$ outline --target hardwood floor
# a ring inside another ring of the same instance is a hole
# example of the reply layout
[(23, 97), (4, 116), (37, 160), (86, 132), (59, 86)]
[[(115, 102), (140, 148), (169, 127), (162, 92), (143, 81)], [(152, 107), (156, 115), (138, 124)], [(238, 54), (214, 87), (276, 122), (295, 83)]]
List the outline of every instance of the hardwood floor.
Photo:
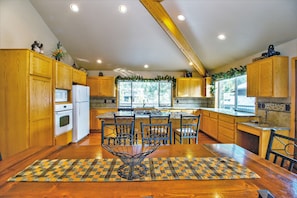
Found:
[[(90, 133), (88, 136), (78, 143), (78, 145), (100, 145), (101, 143), (101, 133)], [(212, 144), (219, 143), (219, 142), (210, 137), (204, 133), (200, 131), (198, 136), (199, 140), (199, 144)]]

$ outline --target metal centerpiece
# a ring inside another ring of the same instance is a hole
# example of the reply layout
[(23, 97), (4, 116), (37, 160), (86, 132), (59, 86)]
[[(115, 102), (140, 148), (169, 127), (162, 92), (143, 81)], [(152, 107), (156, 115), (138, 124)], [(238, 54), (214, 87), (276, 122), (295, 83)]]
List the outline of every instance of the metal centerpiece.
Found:
[(131, 180), (143, 177), (148, 169), (142, 162), (143, 162), (144, 158), (155, 151), (160, 145), (161, 144), (150, 145), (148, 146), (144, 145), (126, 146), (112, 145), (102, 144), (102, 147), (107, 150), (107, 151), (120, 158), (123, 163), (118, 169), (118, 174), (119, 176), (128, 180)]

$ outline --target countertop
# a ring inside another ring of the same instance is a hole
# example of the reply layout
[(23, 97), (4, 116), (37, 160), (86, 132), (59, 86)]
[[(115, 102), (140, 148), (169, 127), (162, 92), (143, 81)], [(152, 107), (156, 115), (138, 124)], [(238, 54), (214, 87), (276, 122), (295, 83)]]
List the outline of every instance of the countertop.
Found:
[(204, 110), (220, 113), (229, 115), (239, 117), (247, 117), (252, 116), (250, 117), (257, 116), (253, 113), (250, 113), (237, 111), (224, 109), (218, 108), (199, 108), (200, 110)]
[[(162, 111), (163, 110), (188, 110), (186, 109), (193, 110), (205, 110), (220, 113), (233, 116), (240, 117), (249, 117), (257, 116), (253, 113), (250, 113), (237, 111), (224, 109), (217, 108), (213, 108), (195, 107), (190, 108), (188, 107), (157, 107), (159, 108), (154, 108), (154, 109)], [(141, 109), (145, 110), (145, 109), (149, 110), (153, 108), (134, 108), (142, 110)], [(111, 107), (102, 107), (102, 109), (111, 109)], [(113, 108), (116, 109), (118, 108)]]
[(242, 122), (237, 124), (240, 124), (251, 127), (262, 130), (269, 130), (273, 129), (280, 130), (290, 130), (290, 128), (289, 127), (277, 126), (273, 124), (267, 123), (262, 123), (246, 122)]
[[(180, 115), (194, 115), (184, 112), (169, 112), (171, 113), (165, 112), (157, 112), (152, 114), (157, 115), (166, 115), (170, 114), (170, 119), (180, 119)], [(96, 116), (96, 118), (101, 119), (113, 119), (114, 117), (114, 112), (107, 112), (107, 113)], [(138, 118), (149, 118), (149, 114), (143, 113), (136, 113), (135, 116), (136, 120)], [(116, 112), (117, 115), (124, 116), (130, 116), (134, 114), (134, 112), (130, 112), (120, 111), (121, 112)]]

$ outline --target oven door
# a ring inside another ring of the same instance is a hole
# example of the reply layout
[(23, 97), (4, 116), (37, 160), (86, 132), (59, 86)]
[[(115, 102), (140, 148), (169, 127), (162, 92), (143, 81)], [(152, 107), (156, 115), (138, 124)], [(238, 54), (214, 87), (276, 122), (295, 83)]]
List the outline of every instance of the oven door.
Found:
[(72, 130), (73, 126), (72, 121), (72, 110), (67, 110), (63, 111), (56, 111), (55, 114), (55, 136), (57, 136), (69, 131)]

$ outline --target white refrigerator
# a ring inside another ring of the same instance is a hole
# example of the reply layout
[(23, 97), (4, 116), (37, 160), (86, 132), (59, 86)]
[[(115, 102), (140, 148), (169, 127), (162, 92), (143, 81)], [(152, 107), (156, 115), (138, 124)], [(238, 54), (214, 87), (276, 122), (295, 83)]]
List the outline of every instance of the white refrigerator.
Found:
[(77, 142), (89, 134), (90, 126), (89, 120), (90, 104), (90, 88), (87, 86), (77, 85), (73, 85), (72, 88), (72, 93), (73, 113), (73, 129), (72, 142)]

